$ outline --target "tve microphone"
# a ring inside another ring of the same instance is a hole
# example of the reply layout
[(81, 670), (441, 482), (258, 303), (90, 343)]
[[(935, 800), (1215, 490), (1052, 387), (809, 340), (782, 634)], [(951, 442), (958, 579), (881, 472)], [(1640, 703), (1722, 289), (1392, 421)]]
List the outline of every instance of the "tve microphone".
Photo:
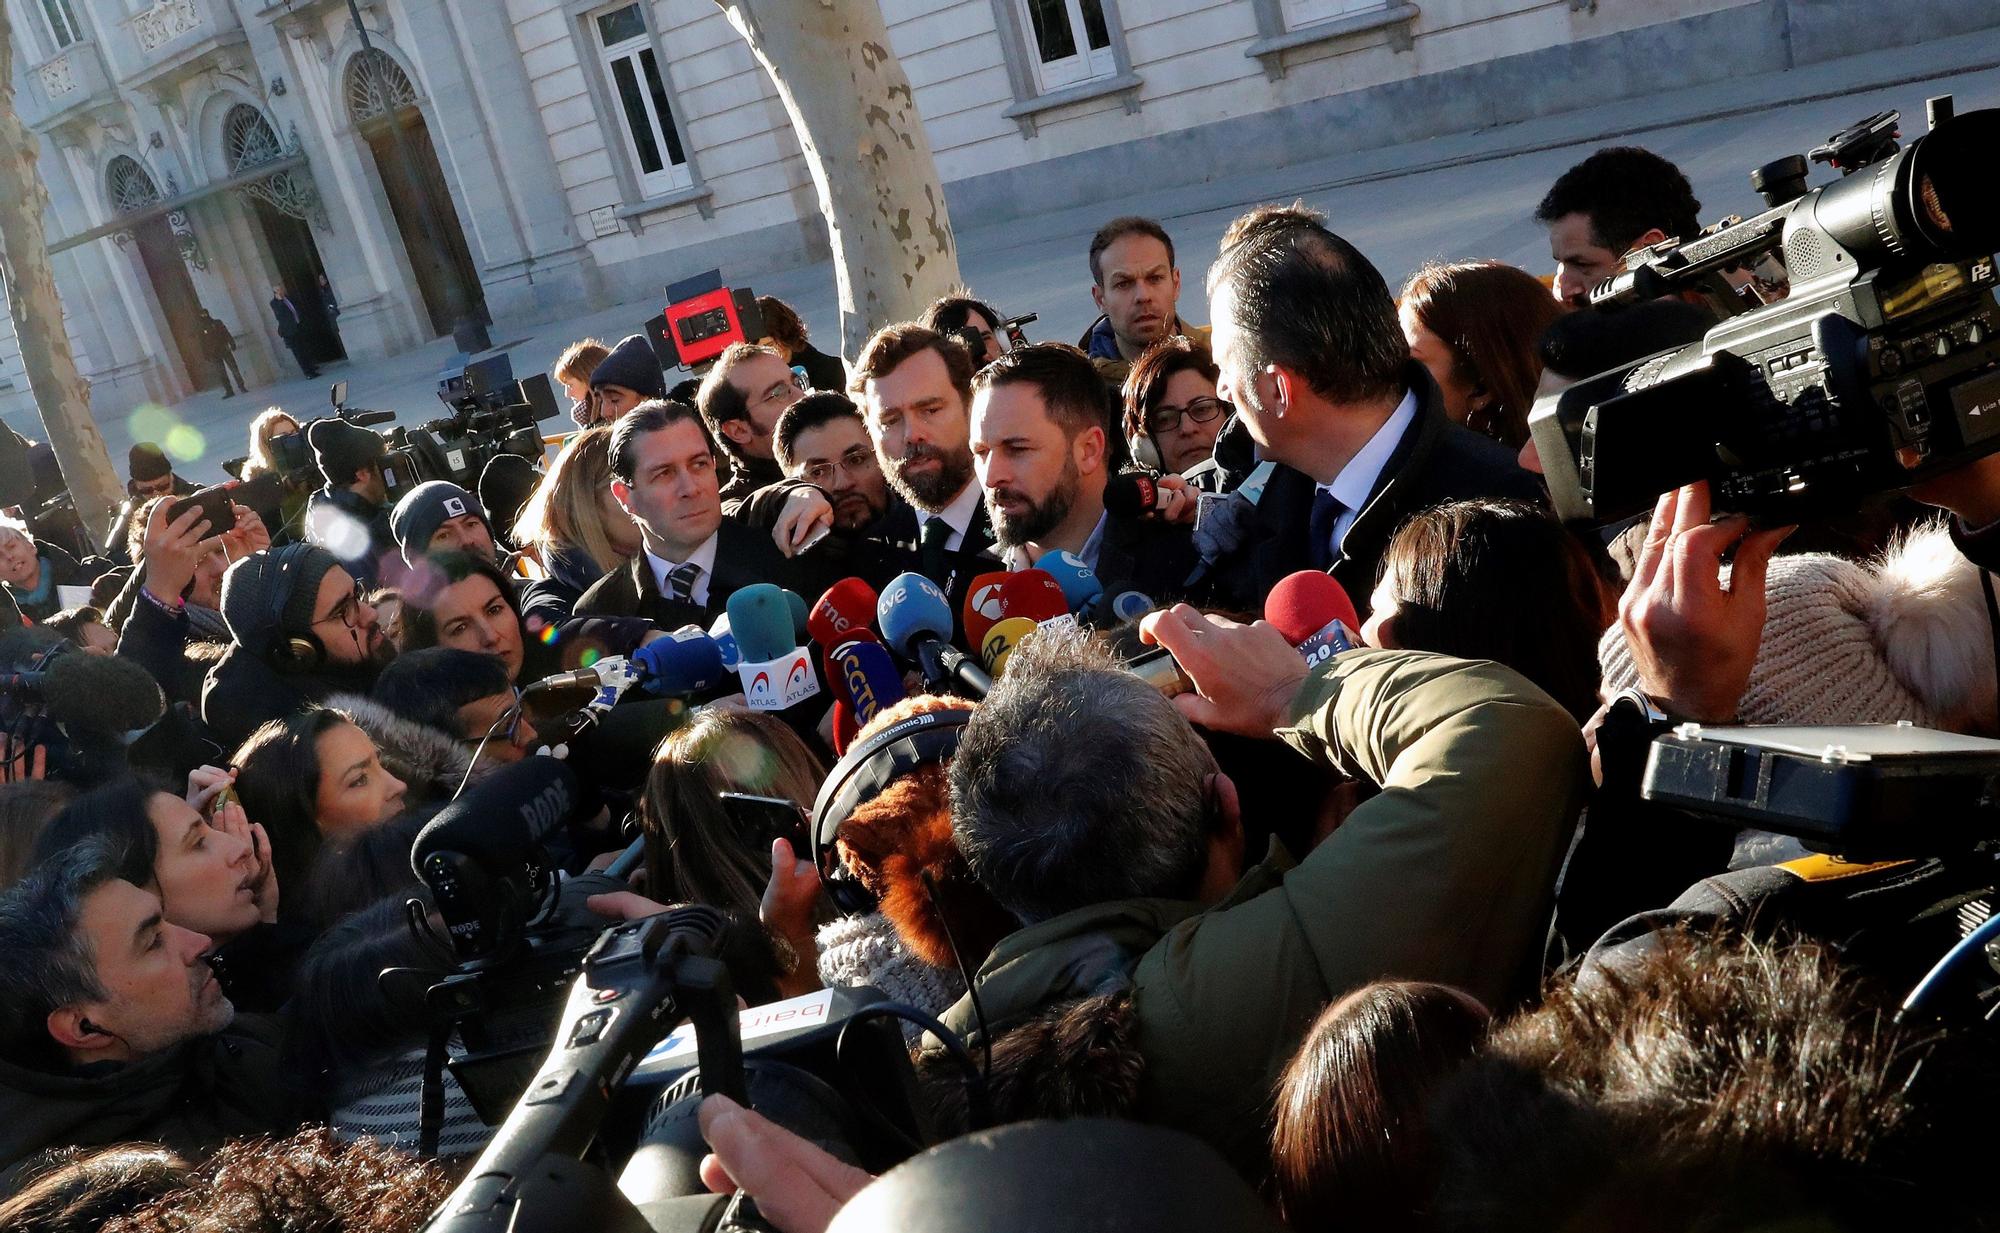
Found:
[(1155, 477), (1142, 472), (1128, 471), (1111, 476), (1107, 482), (1103, 496), (1104, 509), (1114, 517), (1131, 518), (1146, 515), (1156, 510), (1160, 503), (1160, 489)]
[(1092, 569), (1073, 553), (1058, 552), (1044, 554), (1036, 565), (1054, 578), (1063, 592), (1070, 613), (1082, 613), (1087, 611), (1103, 593), (1102, 585)]
[(1315, 665), (1336, 654), (1352, 648), (1358, 641), (1354, 632), (1360, 624), (1355, 606), (1343, 587), (1329, 575), (1318, 571), (1298, 571), (1281, 579), (1267, 596), (1263, 616), (1298, 649), (1309, 665)]
[(979, 575), (972, 579), (966, 592), (962, 614), (964, 631), (970, 645), (979, 646), (993, 624), (1007, 616), (1002, 588), (1013, 575), (1005, 571), (996, 571)]
[(858, 725), (864, 726), (884, 709), (905, 697), (902, 675), (887, 650), (872, 638), (844, 642), (831, 656), (831, 674), (852, 710)]
[(994, 624), (981, 644), (980, 651), (982, 661), (988, 672), (997, 678), (1003, 675), (1008, 658), (1021, 641), (1040, 627), (1036, 622), (1024, 617), (1008, 617)]
[(991, 689), (991, 677), (948, 641), (952, 631), (951, 611), (943, 592), (927, 578), (908, 571), (892, 580), (882, 593), (878, 606), (878, 625), (889, 647), (919, 666), (929, 688), (942, 689), (956, 683), (980, 699)]
[(879, 597), (873, 587), (859, 578), (849, 577), (836, 583), (825, 592), (813, 606), (807, 624), (811, 639), (830, 652), (855, 639), (877, 640), (872, 626)]
[(794, 611), (787, 592), (773, 584), (761, 583), (739, 589), (727, 600), (727, 613), (741, 656), (738, 671), (747, 705), (753, 710), (769, 712), (786, 710), (817, 695), (821, 691), (808, 654), (798, 644), (794, 624)]
[(412, 869), (430, 890), (460, 956), (482, 955), (494, 946), (510, 913), (518, 915), (529, 897), (526, 871), (546, 839), (577, 817), (580, 801), (577, 777), (563, 762), (547, 757), (532, 757), (498, 768), (441, 810), (418, 834), (412, 846)]

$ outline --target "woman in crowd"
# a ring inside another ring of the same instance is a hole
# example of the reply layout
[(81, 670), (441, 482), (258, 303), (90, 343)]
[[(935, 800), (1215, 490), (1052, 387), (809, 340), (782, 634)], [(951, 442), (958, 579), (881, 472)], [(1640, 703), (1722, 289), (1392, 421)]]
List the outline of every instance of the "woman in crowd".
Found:
[(1527, 421), (1541, 373), (1538, 345), (1544, 329), (1568, 311), (1538, 279), (1522, 270), (1493, 260), (1427, 265), (1410, 277), (1399, 297), (1402, 324), (1414, 358), (1424, 365), (1440, 388), (1449, 418), (1518, 450), (1527, 438)]
[(1123, 386), (1124, 430), (1135, 458), (1173, 474), (1182, 474), (1210, 457), (1216, 439), (1233, 408), (1215, 395), (1219, 371), (1206, 344), (1176, 334), (1153, 343), (1133, 365)]
[(609, 427), (598, 427), (580, 433), (565, 444), (513, 525), (513, 540), (538, 558), (547, 576), (530, 585), (529, 608), (538, 608), (535, 599), (548, 598), (560, 601), (563, 616), (586, 589), (606, 573), (619, 567), (640, 549), (640, 531), (627, 512), (610, 496)]
[(51, 1154), (49, 1159), (13, 1196), (0, 1204), (0, 1228), (15, 1233), (101, 1233), (107, 1222), (181, 1189), (193, 1171), (190, 1163), (173, 1150), (156, 1144), (129, 1143), (99, 1148), (68, 1148)]
[(89, 604), (56, 612), (42, 623), (61, 633), (66, 640), (78, 649), (88, 653), (103, 655), (114, 654), (117, 644), (117, 634), (106, 624), (104, 613)]
[(246, 481), (262, 475), (279, 473), (281, 467), (271, 444), (276, 438), (298, 433), (301, 429), (296, 419), (280, 407), (270, 406), (255, 417), (250, 426), (249, 452), (240, 477)]
[(597, 367), (610, 353), (610, 349), (601, 341), (595, 338), (585, 338), (572, 344), (561, 353), (550, 374), (564, 389), (572, 404), (572, 417), (580, 426), (589, 427), (589, 387), (590, 377)]
[[(27, 874), (34, 864), (34, 854), (39, 838), (48, 824), (74, 797), (75, 789), (63, 782), (36, 778), (18, 778), (0, 785), (0, 892), (12, 886)], [(17, 760), (14, 770), (16, 776), (26, 773)]]
[(980, 346), (967, 348), (972, 352), (976, 367), (982, 367), (1004, 355), (1004, 341), (1000, 332), (1001, 318), (990, 305), (969, 295), (946, 295), (933, 302), (926, 310), (919, 323), (935, 332), (967, 342), (967, 336), (960, 331), (969, 331), (979, 336)]
[(439, 645), (499, 657), (513, 682), (524, 685), (575, 667), (589, 650), (601, 655), (622, 655), (659, 634), (648, 621), (637, 618), (575, 618), (557, 621), (540, 612), (525, 612), (510, 580), (486, 559), (461, 553), (441, 553), (426, 560), (432, 572), (420, 590), (415, 584), (405, 590), (399, 651), (406, 652)]
[(758, 296), (757, 303), (764, 317), (765, 335), (760, 342), (776, 349), (787, 364), (804, 371), (810, 388), (815, 390), (844, 391), (847, 385), (847, 369), (840, 358), (820, 351), (810, 344), (808, 329), (791, 305), (772, 296)]
[(1594, 648), (1613, 616), (1613, 604), (1584, 550), (1546, 510), (1520, 502), (1481, 500), (1452, 503), (1419, 513), (1404, 524), (1389, 544), (1361, 637), (1370, 646), (1437, 652), (1469, 659), (1490, 659), (1515, 669), (1552, 696), (1583, 723), (1597, 708), (1598, 667)]
[(404, 807), (407, 785), (384, 766), (375, 742), (343, 712), (317, 707), (263, 725), (232, 756), (238, 771), (234, 788), (245, 810), (271, 834), (273, 857), (281, 885), (301, 886), (322, 844), (341, 841), (388, 822)]
[(20, 613), (31, 620), (42, 621), (67, 606), (57, 588), (66, 586), (88, 587), (96, 576), (96, 571), (88, 570), (74, 557), (56, 545), (36, 541), (24, 523), (0, 517), (0, 583), (4, 583)]
[(1436, 1182), (1435, 1150), (1425, 1123), (1426, 1107), (1441, 1084), (1471, 1057), (1485, 1034), (1490, 1014), (1474, 997), (1447, 986), (1413, 982), (1378, 982), (1347, 995), (1322, 1012), (1279, 1082), (1272, 1139), (1274, 1195), (1287, 1225), (1296, 1230), (1420, 1231), (1436, 1227), (1429, 1214), (1431, 1192)]

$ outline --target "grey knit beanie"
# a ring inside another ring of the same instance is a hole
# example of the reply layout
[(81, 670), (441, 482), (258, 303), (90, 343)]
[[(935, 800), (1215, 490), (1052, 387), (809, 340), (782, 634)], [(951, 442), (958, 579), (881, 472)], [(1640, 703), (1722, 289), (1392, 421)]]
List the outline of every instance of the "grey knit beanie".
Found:
[(330, 552), (318, 547), (297, 544), (256, 552), (231, 565), (223, 578), (220, 597), (221, 613), (235, 644), (260, 652), (278, 635), (301, 635), (310, 632), (320, 582), (340, 563)]
[(432, 537), (440, 526), (449, 519), (471, 514), (486, 524), (490, 536), (492, 527), (479, 500), (459, 485), (450, 481), (432, 480), (417, 485), (408, 491), (390, 513), (390, 528), (406, 562), (413, 565), (427, 553)]

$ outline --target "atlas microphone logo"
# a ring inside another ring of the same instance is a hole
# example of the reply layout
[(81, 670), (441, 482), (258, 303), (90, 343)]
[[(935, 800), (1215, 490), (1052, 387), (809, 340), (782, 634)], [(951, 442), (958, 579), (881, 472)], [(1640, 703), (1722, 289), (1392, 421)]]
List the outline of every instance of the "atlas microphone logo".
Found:
[(819, 683), (813, 672), (807, 653), (802, 649), (796, 649), (783, 658), (755, 663), (742, 663), (738, 670), (744, 689), (745, 703), (753, 710), (767, 712), (785, 710), (820, 693)]
[(759, 670), (753, 675), (747, 691), (748, 695), (753, 701), (762, 696), (768, 696), (771, 689), (771, 680), (770, 673), (765, 670)]

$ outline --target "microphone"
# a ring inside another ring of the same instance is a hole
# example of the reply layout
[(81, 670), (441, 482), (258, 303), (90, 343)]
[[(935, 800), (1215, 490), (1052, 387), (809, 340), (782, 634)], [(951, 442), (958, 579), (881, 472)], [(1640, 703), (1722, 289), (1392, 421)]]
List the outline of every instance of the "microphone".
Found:
[(981, 644), (981, 658), (988, 672), (997, 678), (1003, 675), (1008, 658), (1021, 641), (1040, 627), (1037, 623), (1025, 617), (1008, 617), (994, 624)]
[(1259, 463), (1236, 489), (1225, 496), (1203, 493), (1198, 497), (1197, 516), (1192, 539), (1199, 559), (1185, 585), (1193, 587), (1221, 560), (1237, 552), (1247, 543), (1261, 498), (1277, 465), (1267, 460)]
[(147, 728), (159, 720), (167, 707), (160, 687), (145, 667), (125, 657), (92, 655), (76, 651), (58, 651), (48, 656), (40, 670), (11, 673), (0, 677), (0, 691), (25, 702), (39, 703), (46, 717), (68, 730), (114, 736)]
[(644, 644), (631, 653), (630, 659), (640, 671), (642, 686), (651, 693), (662, 695), (688, 695), (708, 691), (720, 683), (726, 674), (721, 650), (716, 641), (698, 627), (688, 625)]
[(458, 954), (468, 957), (485, 953), (497, 943), (508, 919), (519, 914), (533, 887), (522, 885), (523, 871), (535, 860), (544, 840), (578, 816), (580, 803), (577, 776), (554, 758), (532, 757), (497, 768), (446, 806), (419, 831), (412, 846), (411, 868), (431, 891)]
[(550, 676), (527, 686), (521, 693), (520, 706), (538, 728), (581, 710), (600, 715), (614, 707), (625, 692), (640, 681), (643, 674), (638, 665), (623, 656), (607, 656), (586, 667)]
[(1287, 575), (1274, 586), (1264, 604), (1264, 616), (1302, 655), (1309, 665), (1315, 665), (1357, 644), (1354, 632), (1360, 623), (1355, 606), (1339, 582), (1326, 573), (1307, 570)]
[(982, 699), (993, 684), (990, 676), (948, 641), (953, 628), (950, 608), (943, 592), (930, 580), (917, 573), (906, 572), (894, 578), (881, 595), (877, 609), (878, 625), (888, 645), (904, 658), (918, 665), (929, 687), (939, 690), (956, 684)]
[(1063, 618), (1070, 613), (1070, 604), (1062, 586), (1049, 571), (1039, 568), (1028, 568), (1008, 574), (1000, 595), (1001, 618), (1023, 617), (1038, 623)]
[(793, 639), (794, 645), (802, 645), (808, 638), (809, 607), (801, 595), (788, 589), (783, 589), (782, 593), (791, 613), (794, 634)]
[(1125, 591), (1117, 594), (1112, 600), (1109, 607), (1111, 616), (1117, 623), (1122, 624), (1135, 620), (1156, 609), (1158, 605), (1151, 597), (1136, 591)]
[(748, 707), (761, 712), (784, 711), (819, 694), (820, 688), (807, 652), (798, 645), (792, 600), (786, 591), (768, 582), (740, 588), (729, 597), (726, 608), (741, 658), (737, 669)]
[(717, 644), (725, 669), (733, 671), (739, 666), (741, 660), (740, 649), (731, 630), (728, 615), (726, 611), (716, 617), (709, 629), (709, 635)]
[(877, 640), (872, 625), (879, 596), (872, 586), (859, 578), (849, 577), (830, 586), (814, 605), (808, 618), (807, 629), (813, 641), (828, 651), (834, 651), (845, 643), (856, 639)]
[(1007, 616), (1002, 589), (1007, 581), (1014, 576), (1006, 571), (995, 571), (978, 575), (972, 579), (966, 592), (962, 611), (963, 627), (970, 645), (981, 645), (991, 625)]
[(902, 676), (887, 650), (871, 637), (867, 639), (856, 638), (845, 643), (832, 653), (830, 676), (840, 685), (858, 727), (864, 726), (883, 710), (901, 700), (905, 695)]
[(1051, 575), (1060, 587), (1070, 613), (1077, 614), (1085, 612), (1103, 593), (1102, 585), (1092, 569), (1078, 557), (1068, 552), (1045, 553), (1037, 563), (1037, 567)]
[(1159, 507), (1160, 489), (1155, 477), (1141, 471), (1126, 471), (1112, 476), (1108, 479), (1103, 495), (1103, 504), (1107, 512), (1115, 517), (1126, 518), (1139, 517), (1153, 512)]

